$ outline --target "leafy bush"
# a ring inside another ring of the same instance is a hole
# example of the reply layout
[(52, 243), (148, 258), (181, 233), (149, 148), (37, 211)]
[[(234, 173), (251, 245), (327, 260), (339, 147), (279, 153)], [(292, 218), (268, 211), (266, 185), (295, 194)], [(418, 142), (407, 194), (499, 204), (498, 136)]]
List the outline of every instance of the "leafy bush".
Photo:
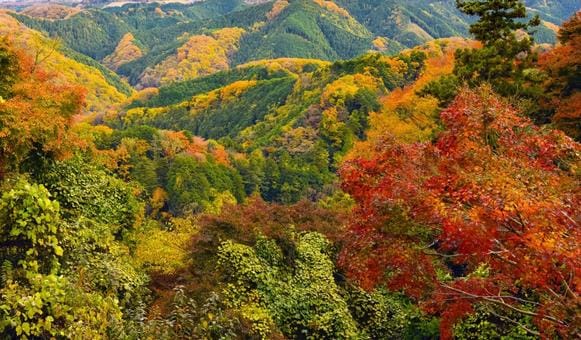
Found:
[(4, 265), (8, 264), (10, 268), (20, 267), (27, 271), (47, 273), (53, 272), (58, 269), (58, 257), (63, 256), (63, 250), (60, 244), (59, 239), (63, 232), (60, 219), (59, 203), (50, 199), (50, 195), (44, 187), (39, 185), (32, 185), (22, 179), (17, 181), (13, 188), (3, 194), (0, 200), (0, 257), (0, 263)]
[(67, 161), (51, 162), (41, 169), (36, 170), (36, 177), (39, 182), (43, 183), (60, 203), (63, 209), (63, 215), (67, 218), (81, 215), (109, 225), (113, 228), (111, 232), (116, 233), (132, 227), (141, 211), (141, 206), (135, 197), (131, 187), (122, 181), (113, 177), (94, 165), (86, 162), (80, 156)]

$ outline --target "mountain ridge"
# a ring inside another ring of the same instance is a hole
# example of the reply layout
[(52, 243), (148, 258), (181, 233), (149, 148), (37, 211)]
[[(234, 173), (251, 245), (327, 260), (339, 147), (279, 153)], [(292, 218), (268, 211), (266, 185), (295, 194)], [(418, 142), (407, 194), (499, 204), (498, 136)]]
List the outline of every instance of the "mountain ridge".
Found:
[[(115, 50), (125, 35), (131, 34), (143, 53), (140, 57), (118, 62), (122, 64), (114, 67), (115, 71), (128, 79), (130, 83), (141, 87), (149, 85), (142, 82), (145, 72), (175, 57), (187, 42), (185, 35), (211, 36), (213, 30), (236, 27), (245, 30), (236, 49), (228, 53), (226, 61), (229, 67), (255, 60), (288, 57), (321, 59), (330, 61), (353, 58), (370, 50), (393, 53), (439, 38), (454, 36), (468, 36), (468, 26), (472, 19), (458, 12), (453, 0), (437, 1), (366, 0), (362, 1), (287, 0), (267, 1), (221, 0), (208, 0), (185, 4), (134, 3), (112, 8), (87, 8), (61, 19), (47, 20), (26, 15), (26, 10), (13, 16), (30, 27), (47, 32), (50, 36), (62, 39), (67, 46), (96, 60), (101, 62)], [(530, 0), (526, 3), (533, 13), (539, 12), (545, 24), (537, 28), (537, 42), (555, 42), (555, 27), (576, 9), (576, 3), (570, 0), (552, 1), (540, 1)]]

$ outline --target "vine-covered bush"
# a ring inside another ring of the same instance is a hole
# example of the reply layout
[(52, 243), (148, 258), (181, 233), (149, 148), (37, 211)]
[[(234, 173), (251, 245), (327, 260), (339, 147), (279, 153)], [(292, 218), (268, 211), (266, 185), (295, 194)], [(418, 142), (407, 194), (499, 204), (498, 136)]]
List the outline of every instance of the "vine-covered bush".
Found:
[(108, 174), (94, 165), (86, 162), (83, 158), (78, 157), (69, 160), (50, 163), (37, 172), (37, 180), (45, 185), (61, 204), (63, 209), (63, 215), (68, 218), (75, 217), (81, 215), (109, 225), (113, 228), (114, 233), (122, 229), (132, 227), (140, 212), (140, 206), (131, 187), (124, 182)]

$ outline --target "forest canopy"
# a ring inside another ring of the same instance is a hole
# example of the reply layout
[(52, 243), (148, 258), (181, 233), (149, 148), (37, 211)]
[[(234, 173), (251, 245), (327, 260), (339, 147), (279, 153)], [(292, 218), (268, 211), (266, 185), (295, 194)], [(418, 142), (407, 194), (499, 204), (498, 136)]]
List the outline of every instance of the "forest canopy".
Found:
[[(0, 15), (0, 337), (10, 339), (567, 339), (579, 338), (581, 233), (579, 60), (581, 11), (568, 0), (549, 6), (536, 1), (363, 1), (282, 0), (270, 1), (211, 0), (189, 4), (134, 3), (117, 6), (90, 1), (75, 7), (45, 5)], [(549, 27), (558, 45), (546, 44)]]

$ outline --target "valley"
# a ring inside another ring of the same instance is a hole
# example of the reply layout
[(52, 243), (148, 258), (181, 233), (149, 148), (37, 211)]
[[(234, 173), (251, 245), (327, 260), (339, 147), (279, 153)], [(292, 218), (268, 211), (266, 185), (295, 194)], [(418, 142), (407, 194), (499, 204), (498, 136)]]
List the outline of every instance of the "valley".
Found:
[(581, 124), (581, 6), (577, 0), (526, 1), (312, 0), (227, 0), (132, 2), (86, 1), (55, 3), (1, 2), (0, 16), (0, 336), (9, 339), (563, 339), (579, 337), (580, 204)]

